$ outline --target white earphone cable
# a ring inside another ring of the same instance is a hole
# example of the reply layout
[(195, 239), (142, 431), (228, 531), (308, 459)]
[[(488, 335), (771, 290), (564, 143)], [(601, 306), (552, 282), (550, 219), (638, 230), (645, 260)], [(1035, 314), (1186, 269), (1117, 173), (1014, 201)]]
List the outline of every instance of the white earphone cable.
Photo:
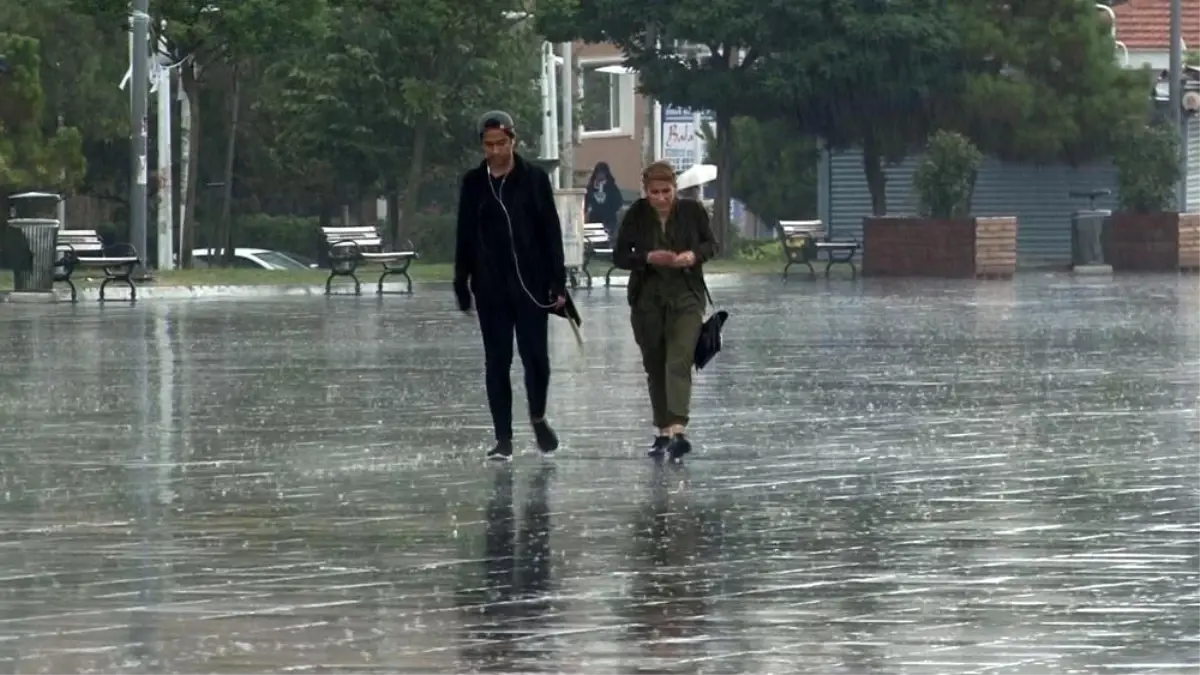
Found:
[(552, 302), (547, 304), (540, 303), (529, 290), (523, 277), (515, 244), (515, 237), (512, 220), (508, 210), (502, 199), (502, 193), (508, 174), (501, 178), (498, 191), (492, 180), (490, 173), (487, 177), (492, 195), (499, 205), (504, 215), (510, 236), (510, 249), (517, 278), (524, 293), (535, 305), (542, 309), (553, 309), (556, 303)]

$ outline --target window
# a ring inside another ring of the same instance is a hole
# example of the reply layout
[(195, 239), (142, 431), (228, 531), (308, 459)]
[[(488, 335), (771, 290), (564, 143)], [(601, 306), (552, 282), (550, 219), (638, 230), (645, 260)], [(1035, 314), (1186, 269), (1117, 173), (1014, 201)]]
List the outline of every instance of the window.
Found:
[(275, 251), (264, 251), (257, 254), (258, 259), (277, 269), (285, 270), (290, 269), (308, 269), (307, 265), (283, 253)]
[(250, 258), (237, 256), (232, 261), (231, 269), (263, 269), (263, 266), (259, 263)]
[(583, 62), (580, 68), (579, 85), (581, 97), (580, 106), (580, 126), (584, 134), (632, 134), (634, 119), (633, 75), (621, 72), (623, 68), (619, 62)]

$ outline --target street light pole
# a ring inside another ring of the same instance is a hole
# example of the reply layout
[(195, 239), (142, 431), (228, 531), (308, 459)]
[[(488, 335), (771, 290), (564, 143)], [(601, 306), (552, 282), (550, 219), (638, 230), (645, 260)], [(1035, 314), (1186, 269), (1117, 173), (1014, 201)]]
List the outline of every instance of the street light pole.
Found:
[(1182, 0), (1171, 0), (1170, 11), (1169, 92), (1170, 119), (1176, 135), (1180, 140), (1179, 155), (1182, 172), (1176, 191), (1179, 212), (1186, 211), (1186, 177), (1187, 173), (1186, 158), (1187, 137), (1184, 123), (1182, 103), (1182, 74), (1183, 55), (1182, 24)]
[(132, 179), (130, 185), (130, 242), (145, 261), (148, 255), (147, 234), (147, 192), (148, 156), (147, 123), (148, 91), (148, 51), (149, 27), (148, 0), (133, 0), (131, 22), (132, 36), (131, 69), (131, 104), (130, 111), (131, 133)]

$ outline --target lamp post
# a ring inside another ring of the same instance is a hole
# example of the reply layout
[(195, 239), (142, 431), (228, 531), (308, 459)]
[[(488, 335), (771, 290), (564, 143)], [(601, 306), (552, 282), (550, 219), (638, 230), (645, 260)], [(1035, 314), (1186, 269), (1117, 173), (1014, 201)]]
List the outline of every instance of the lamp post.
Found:
[(132, 179), (130, 185), (130, 233), (131, 243), (144, 260), (148, 259), (147, 240), (147, 191), (148, 169), (147, 131), (149, 34), (148, 0), (133, 0), (131, 19), (132, 39), (131, 66), (131, 104), (130, 111), (131, 133)]

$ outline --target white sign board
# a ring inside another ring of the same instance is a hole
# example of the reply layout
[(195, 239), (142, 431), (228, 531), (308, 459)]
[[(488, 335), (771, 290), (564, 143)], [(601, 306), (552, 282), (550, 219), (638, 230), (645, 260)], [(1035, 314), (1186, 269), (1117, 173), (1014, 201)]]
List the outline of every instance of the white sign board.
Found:
[(581, 188), (555, 190), (554, 197), (562, 229), (565, 268), (579, 268), (583, 267), (584, 247), (585, 200), (586, 190)]
[(697, 113), (689, 109), (663, 105), (661, 119), (661, 128), (659, 137), (662, 143), (661, 156), (664, 160), (672, 164), (677, 172), (685, 171), (694, 165), (704, 163), (707, 146), (706, 140), (702, 135), (702, 123), (707, 122), (711, 125), (714, 121), (712, 113)]

